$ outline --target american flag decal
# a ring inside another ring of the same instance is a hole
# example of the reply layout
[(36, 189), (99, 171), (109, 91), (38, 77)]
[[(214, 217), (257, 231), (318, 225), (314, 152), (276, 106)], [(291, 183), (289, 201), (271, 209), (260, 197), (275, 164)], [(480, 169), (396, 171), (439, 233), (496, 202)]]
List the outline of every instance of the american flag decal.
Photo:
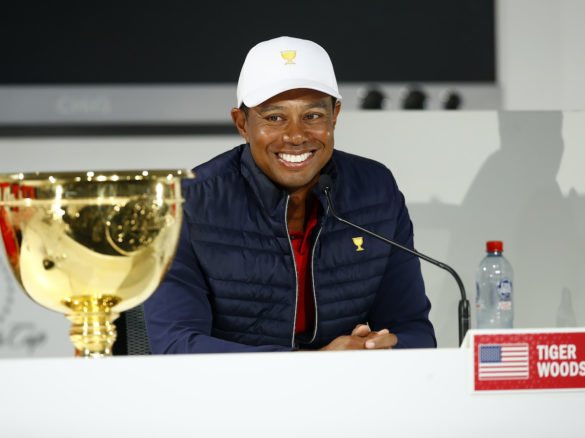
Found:
[(525, 343), (519, 343), (517, 344), (499, 344), (479, 345), (478, 356), (478, 374), (479, 380), (498, 380), (529, 379), (529, 345)]

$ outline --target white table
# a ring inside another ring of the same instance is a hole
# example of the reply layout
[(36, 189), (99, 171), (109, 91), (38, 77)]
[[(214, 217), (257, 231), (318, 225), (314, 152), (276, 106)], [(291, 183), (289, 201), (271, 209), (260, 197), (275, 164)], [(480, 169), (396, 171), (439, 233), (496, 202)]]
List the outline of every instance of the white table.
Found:
[(5, 437), (156, 437), (412, 437), (581, 437), (585, 436), (585, 391), (471, 394), (468, 351), (455, 349), (433, 350), (282, 353), (124, 357), (101, 360), (65, 359), (0, 359), (0, 436)]

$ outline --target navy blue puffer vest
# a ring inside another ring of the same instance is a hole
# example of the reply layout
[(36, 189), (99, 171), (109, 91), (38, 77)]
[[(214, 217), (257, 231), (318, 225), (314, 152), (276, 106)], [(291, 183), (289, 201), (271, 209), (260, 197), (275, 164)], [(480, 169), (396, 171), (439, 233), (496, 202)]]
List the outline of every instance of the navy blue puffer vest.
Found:
[[(316, 322), (313, 332), (294, 337), (298, 288), (295, 262), (286, 223), (288, 195), (269, 180), (255, 164), (248, 145), (242, 145), (196, 168), (196, 178), (184, 184), (184, 225), (176, 260), (160, 288), (144, 306), (153, 352), (248, 351), (248, 347), (273, 346), (274, 350), (292, 348), (320, 348), (339, 336), (347, 334), (359, 323), (368, 323), (373, 330), (387, 328), (398, 336), (400, 347), (432, 347), (436, 345), (433, 329), (428, 319), (430, 304), (426, 297), (418, 259), (337, 222), (330, 214), (324, 196), (317, 193), (320, 202), (317, 226), (313, 234), (312, 269)], [(332, 194), (336, 210), (342, 217), (412, 247), (413, 243), (412, 227), (404, 201), (389, 170), (378, 162), (335, 150), (331, 159), (322, 172), (330, 174), (334, 183)], [(362, 237), (361, 251), (354, 242), (355, 237)]]

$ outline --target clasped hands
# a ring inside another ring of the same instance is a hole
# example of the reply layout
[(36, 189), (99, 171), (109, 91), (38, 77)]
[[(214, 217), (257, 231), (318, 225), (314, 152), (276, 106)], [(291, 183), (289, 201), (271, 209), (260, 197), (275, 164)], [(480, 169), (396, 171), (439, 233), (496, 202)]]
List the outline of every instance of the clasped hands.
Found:
[(388, 329), (384, 329), (379, 331), (371, 331), (368, 325), (362, 324), (358, 324), (353, 330), (350, 335), (340, 336), (335, 339), (320, 350), (338, 350), (385, 349), (392, 348), (397, 342), (397, 338), (395, 334), (390, 333)]

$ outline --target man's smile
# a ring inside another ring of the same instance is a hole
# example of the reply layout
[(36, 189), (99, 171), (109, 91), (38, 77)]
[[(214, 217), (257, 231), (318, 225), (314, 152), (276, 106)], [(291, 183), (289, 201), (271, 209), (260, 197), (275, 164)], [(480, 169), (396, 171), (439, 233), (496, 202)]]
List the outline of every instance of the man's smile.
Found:
[(285, 153), (281, 152), (276, 154), (278, 158), (279, 162), (288, 167), (296, 168), (304, 166), (308, 164), (316, 151), (310, 151), (305, 153), (295, 154)]

